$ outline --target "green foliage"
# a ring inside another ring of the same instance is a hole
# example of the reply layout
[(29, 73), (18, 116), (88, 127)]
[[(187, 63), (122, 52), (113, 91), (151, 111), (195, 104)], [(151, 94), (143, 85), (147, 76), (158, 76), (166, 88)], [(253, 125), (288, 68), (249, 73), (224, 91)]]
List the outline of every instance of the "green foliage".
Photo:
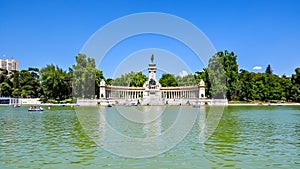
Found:
[(133, 78), (133, 80), (130, 84), (130, 86), (142, 87), (147, 80), (147, 76), (142, 73), (143, 72), (138, 72)]
[(209, 75), (209, 81), (211, 85), (210, 92), (212, 98), (222, 99), (226, 97), (226, 93), (227, 89), (226, 82), (225, 70), (223, 64), (223, 58), (220, 57), (219, 54), (215, 54), (209, 61), (208, 66), (206, 70), (208, 75)]
[(292, 86), (292, 83), (291, 79), (284, 75), (278, 80), (280, 80), (280, 86), (282, 87), (281, 96), (281, 100), (287, 101), (292, 99), (291, 96), (292, 92), (291, 92), (293, 84)]
[(297, 73), (293, 74), (292, 73), (292, 78), (291, 79), (293, 84), (296, 85), (300, 85), (300, 68), (296, 68), (295, 71)]
[(99, 85), (99, 80), (96, 80), (96, 77), (101, 77), (101, 73), (99, 72), (98, 71), (98, 76), (96, 76), (97, 72), (96, 66), (94, 58), (87, 58), (86, 55), (82, 54), (78, 54), (76, 57), (76, 64), (72, 66), (74, 71), (73, 74), (73, 94), (75, 97), (84, 98), (95, 98), (96, 92), (95, 87)]
[(239, 74), (239, 77), (237, 91), (237, 99), (241, 101), (245, 101), (258, 100), (262, 101), (277, 100), (281, 100), (285, 101), (290, 100), (291, 96), (291, 91), (292, 85), (291, 81), (288, 77), (284, 76), (280, 77), (276, 75), (265, 73), (259, 73), (249, 72), (245, 70), (241, 70)]
[[(0, 96), (27, 97), (35, 98), (40, 97), (42, 101), (47, 102), (59, 103), (60, 102), (70, 102), (72, 99), (72, 91), (75, 91), (78, 97), (89, 98), (94, 98), (95, 94), (99, 94), (99, 86), (101, 79), (105, 79), (101, 71), (96, 69), (95, 60), (91, 58), (86, 58), (86, 56), (80, 53), (76, 58), (77, 64), (72, 67), (75, 69), (69, 68), (68, 72), (63, 70), (57, 66), (52, 65), (48, 65), (44, 68), (42, 68), (40, 73), (39, 68), (28, 68), (28, 70), (15, 71), (11, 71), (9, 74), (7, 70), (0, 69)], [(73, 83), (77, 90), (73, 90), (72, 88)]]
[(117, 78), (114, 81), (110, 80), (112, 85), (121, 86), (139, 87), (142, 87), (147, 80), (147, 76), (145, 75), (141, 72), (132, 72), (121, 75), (121, 77)]
[(25, 70), (20, 71), (19, 75), (20, 91), (21, 97), (28, 97), (35, 98), (40, 97), (43, 93), (42, 89), (40, 85), (39, 78), (39, 74), (38, 69), (31, 69)]
[(226, 97), (228, 100), (232, 100), (236, 99), (236, 93), (235, 95), (238, 76), (238, 71), (237, 56), (233, 53), (235, 52), (229, 52), (226, 50), (223, 52), (216, 52), (218, 53), (214, 56), (221, 60), (222, 66), (224, 70), (226, 81), (226, 86), (227, 90), (226, 93)]
[(211, 59), (210, 57), (209, 63), (207, 68), (204, 68), (202, 72), (196, 72), (196, 80), (199, 81), (201, 80), (199, 79), (203, 79), (206, 85), (206, 92), (208, 97), (217, 98), (226, 98), (229, 100), (233, 100), (237, 98), (236, 92), (238, 80), (238, 70), (237, 57), (233, 52), (229, 52), (226, 50), (223, 52), (217, 52)]
[(47, 65), (45, 68), (41, 69), (41, 84), (43, 88), (44, 93), (44, 97), (48, 100), (51, 99), (55, 100), (59, 100), (66, 99), (71, 97), (71, 74), (68, 73), (57, 66), (51, 65)]
[(6, 96), (6, 97), (10, 96), (13, 90), (12, 87), (13, 85), (9, 78), (8, 72), (6, 70), (2, 69), (0, 71), (1, 72), (0, 77), (0, 90), (1, 96)]
[(13, 70), (11, 75), (10, 78), (11, 78), (10, 81), (11, 81), (13, 85), (12, 87), (13, 87), (11, 95), (14, 97), (16, 97), (20, 96), (20, 75), (19, 71)]
[[(40, 97), (42, 101), (55, 103), (70, 102), (74, 101), (72, 97), (72, 91), (75, 97), (84, 98), (92, 98), (99, 97), (99, 89), (100, 81), (104, 79), (108, 85), (131, 86), (141, 87), (148, 80), (146, 75), (141, 72), (132, 72), (125, 74), (118, 78), (114, 79), (105, 79), (102, 71), (96, 69), (95, 60), (91, 58), (87, 58), (83, 53), (76, 56), (76, 64), (66, 72), (57, 66), (52, 65), (48, 65), (40, 70), (37, 68), (29, 68), (26, 70), (8, 72), (8, 71), (0, 68), (0, 96), (27, 97), (35, 98)], [(291, 78), (284, 75), (280, 77), (274, 74), (269, 64), (265, 73), (256, 73), (245, 70), (238, 71), (238, 66), (236, 61), (237, 57), (233, 52), (224, 51), (216, 53), (209, 61), (208, 67), (199, 72), (182, 77), (171, 75), (173, 74), (163, 74), (159, 81), (162, 86), (186, 86), (198, 84), (202, 78), (206, 86), (206, 95), (211, 98), (227, 98), (231, 100), (246, 102), (255, 100), (260, 101), (281, 100), (286, 101), (290, 100), (300, 102), (300, 68), (296, 68)]]
[(279, 77), (278, 75), (274, 75), (270, 65), (269, 64), (266, 70), (266, 73), (259, 73), (249, 72), (245, 70), (240, 70), (240, 74), (238, 71), (238, 66), (236, 61), (237, 57), (233, 52), (230, 53), (226, 51), (216, 53), (210, 60), (207, 68), (204, 68), (202, 72), (196, 72), (195, 77), (198, 83), (202, 78), (206, 85), (206, 92), (208, 97), (217, 98), (221, 98), (225, 97), (224, 94), (226, 91), (226, 99), (231, 100), (249, 101), (256, 100), (264, 101), (275, 100), (281, 100), (285, 101), (292, 100), (300, 102), (300, 68), (297, 68), (291, 79), (285, 76)]
[(162, 87), (174, 86), (178, 86), (178, 84), (174, 75), (170, 74), (162, 74), (162, 76), (159, 80), (159, 84), (160, 83)]
[(12, 91), (11, 85), (7, 82), (2, 82), (1, 85), (1, 90), (0, 88), (2, 96), (6, 96), (6, 97), (10, 96), (10, 95)]
[(254, 98), (252, 87), (253, 89), (253, 83), (254, 83), (252, 79), (253, 79), (253, 74), (245, 70), (240, 70), (240, 72), (238, 78), (239, 80), (237, 84), (236, 95), (237, 93), (237, 99), (241, 101), (246, 101), (255, 99)]
[(189, 75), (181, 77), (182, 76), (178, 76), (175, 78), (177, 83), (178, 83), (178, 86), (187, 86), (196, 85), (197, 83), (197, 82), (194, 75), (193, 74), (189, 74)]
[(295, 70), (295, 74), (293, 74), (291, 80), (292, 84), (291, 95), (291, 99), (293, 99), (295, 101), (300, 102), (300, 68), (296, 68)]
[(256, 73), (258, 74), (254, 74), (253, 78), (254, 82), (253, 87), (255, 90), (253, 91), (254, 97), (255, 95), (255, 100), (260, 100), (264, 101), (273, 100), (280, 100), (281, 98), (280, 93), (281, 93), (280, 89), (281, 90), (279, 81), (280, 81), (279, 77), (271, 74), (265, 73)]
[(113, 79), (109, 78), (107, 79), (106, 80), (106, 84), (108, 85), (112, 85), (113, 81)]

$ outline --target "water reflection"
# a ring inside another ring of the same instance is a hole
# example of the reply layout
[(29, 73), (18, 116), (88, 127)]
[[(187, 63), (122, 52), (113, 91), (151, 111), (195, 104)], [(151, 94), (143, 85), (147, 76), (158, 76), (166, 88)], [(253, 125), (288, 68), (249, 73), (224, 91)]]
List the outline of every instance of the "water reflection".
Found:
[[(136, 107), (120, 106), (115, 106), (114, 108), (116, 109), (118, 113), (124, 117), (126, 119), (131, 122), (142, 123), (147, 124), (145, 123), (150, 123), (161, 117), (166, 107), (164, 106), (140, 106)], [(147, 115), (146, 119), (145, 116), (145, 115)]]
[(217, 168), (222, 167), (235, 167), (235, 164), (240, 161), (235, 157), (241, 152), (235, 150), (238, 148), (236, 147), (239, 141), (238, 139), (239, 135), (239, 127), (237, 119), (235, 115), (234, 114), (234, 109), (233, 111), (228, 109), (229, 108), (225, 108), (225, 112), (219, 124), (219, 125), (207, 142), (204, 143), (205, 148), (204, 151), (209, 154), (211, 154), (206, 158), (215, 164)]
[(199, 134), (199, 143), (203, 142), (201, 141), (204, 140), (205, 140), (205, 134), (206, 130), (205, 132), (206, 124), (206, 108), (202, 106), (199, 110), (198, 117)]
[[(153, 108), (151, 112), (146, 112), (146, 110), (143, 114), (144, 120), (142, 121), (148, 121), (148, 123), (145, 123), (143, 126), (143, 132), (145, 133), (146, 137), (157, 136), (161, 135), (162, 129), (162, 112), (164, 108), (163, 106), (150, 106)], [(153, 121), (153, 117), (158, 117), (154, 120)], [(149, 122), (150, 121), (152, 122)]]
[[(170, 107), (158, 106), (151, 106), (151, 111), (148, 111), (149, 107), (139, 107), (139, 119), (141, 119), (140, 123), (129, 121), (130, 120), (122, 115), (125, 115), (119, 112), (125, 108), (127, 112), (131, 112), (133, 117), (136, 112), (135, 107), (111, 107), (113, 108), (102, 107), (98, 108), (97, 116), (92, 108), (87, 111), (90, 111), (87, 118), (86, 108), (83, 112), (77, 111), (80, 122), (89, 137), (99, 145), (106, 150), (117, 155), (136, 158), (138, 157), (153, 156), (161, 153), (173, 147), (185, 137), (193, 126), (196, 119), (197, 113), (195, 110), (190, 107), (183, 108), (174, 106)], [(169, 122), (168, 115), (163, 115), (165, 113), (173, 116), (177, 114), (173, 121)], [(168, 120), (167, 125), (163, 125), (163, 116)], [(170, 125), (169, 129), (164, 127)], [(91, 118), (92, 116), (96, 117)]]
[(198, 115), (198, 119), (199, 127), (201, 128), (199, 136), (199, 143), (203, 144), (206, 140), (210, 138), (217, 128), (222, 117), (224, 106), (204, 106), (199, 109)]
[[(179, 115), (180, 118), (179, 107), (166, 107), (160, 118), (148, 124), (131, 122), (116, 113), (116, 109), (101, 107), (101, 109), (84, 107), (80, 110), (81, 114), (76, 115), (73, 110), (55, 109), (41, 113), (28, 113), (26, 108), (14, 109), (6, 107), (0, 107), (0, 168), (143, 168), (147, 167), (152, 168), (248, 168), (299, 168), (300, 130), (300, 107), (285, 106), (279, 107), (258, 107), (228, 107), (224, 113), (217, 130), (213, 134), (204, 144), (198, 144), (202, 132), (207, 132), (209, 123), (203, 119), (208, 119), (210, 106), (199, 110), (197, 123), (188, 136), (174, 148), (158, 156), (142, 159), (123, 158), (105, 151), (92, 140), (92, 136), (98, 139), (103, 139), (110, 135), (109, 125), (114, 125), (122, 134), (143, 138), (153, 135), (152, 146), (149, 141), (140, 143), (162, 149), (161, 143), (165, 141), (155, 137), (160, 136), (170, 128)], [(116, 139), (108, 140), (101, 143), (109, 144), (126, 141)], [(191, 107), (184, 107), (185, 115), (194, 111)], [(144, 115), (145, 120), (149, 120), (149, 116)], [(178, 127), (175, 134), (181, 133)], [(187, 120), (183, 125), (193, 122)], [(139, 148), (134, 143), (132, 147)], [(142, 112), (142, 107), (137, 108)], [(118, 144), (126, 147), (126, 144)]]

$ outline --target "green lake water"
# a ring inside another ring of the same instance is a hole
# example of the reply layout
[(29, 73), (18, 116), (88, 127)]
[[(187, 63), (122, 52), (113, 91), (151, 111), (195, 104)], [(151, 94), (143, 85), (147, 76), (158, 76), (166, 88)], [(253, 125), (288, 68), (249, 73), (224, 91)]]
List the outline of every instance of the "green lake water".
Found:
[[(88, 137), (77, 117), (75, 111), (70, 108), (59, 107), (39, 113), (31, 113), (27, 111), (28, 107), (15, 108), (2, 106), (0, 109), (0, 168), (73, 168), (187, 168), (300, 168), (300, 106), (232, 106), (226, 107), (221, 120), (217, 128), (210, 138), (203, 144), (199, 143), (199, 117), (189, 134), (176, 146), (169, 151), (154, 157), (140, 159), (121, 157), (106, 151), (99, 146)], [(117, 129), (130, 136), (138, 136), (143, 137), (152, 130), (142, 130), (144, 124), (130, 124), (116, 114), (116, 107), (105, 108), (107, 121)], [(178, 107), (165, 107), (164, 115), (157, 127), (161, 132), (167, 129), (175, 118)], [(96, 118), (87, 114), (85, 118)], [(128, 107), (128, 109), (138, 109), (135, 107)], [(209, 107), (205, 107), (204, 110), (208, 111)]]

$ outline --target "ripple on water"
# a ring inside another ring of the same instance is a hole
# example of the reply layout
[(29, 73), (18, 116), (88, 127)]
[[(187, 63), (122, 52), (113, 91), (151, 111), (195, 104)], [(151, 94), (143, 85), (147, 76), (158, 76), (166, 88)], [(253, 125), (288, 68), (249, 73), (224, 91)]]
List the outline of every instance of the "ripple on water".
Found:
[[(28, 113), (26, 108), (14, 109), (6, 107), (0, 107), (0, 168), (95, 168), (254, 168), (300, 168), (299, 157), (300, 159), (300, 144), (299, 140), (300, 122), (300, 108), (286, 106), (276, 107), (228, 107), (224, 113), (218, 127), (208, 141), (203, 144), (199, 144), (199, 134), (201, 128), (197, 122), (187, 137), (174, 148), (169, 151), (152, 158), (140, 159), (125, 158), (117, 156), (105, 151), (99, 147), (86, 136), (73, 110), (58, 109), (39, 113)], [(114, 121), (112, 113), (109, 120), (126, 134), (130, 135), (143, 137), (143, 126), (136, 125), (132, 125), (128, 128), (122, 130), (122, 126), (130, 125), (121, 121)], [(172, 123), (174, 119), (172, 115), (172, 111), (167, 109), (169, 114), (164, 116), (160, 124), (152, 125), (154, 128), (161, 124), (161, 132), (168, 128)]]

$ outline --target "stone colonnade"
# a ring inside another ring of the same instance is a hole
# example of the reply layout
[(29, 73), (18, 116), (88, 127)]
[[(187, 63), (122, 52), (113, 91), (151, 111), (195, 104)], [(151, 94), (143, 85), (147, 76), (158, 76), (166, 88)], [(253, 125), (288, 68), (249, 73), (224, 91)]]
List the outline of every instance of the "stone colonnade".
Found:
[(143, 94), (144, 88), (140, 87), (128, 87), (114, 86), (111, 86), (107, 87), (105, 91), (106, 91), (106, 97), (109, 98), (126, 99), (139, 99), (143, 97)]
[(189, 86), (185, 87), (162, 87), (161, 90), (162, 94), (162, 98), (167, 99), (195, 99), (199, 98), (199, 90), (198, 86)]
[[(160, 90), (161, 94), (161, 98), (166, 99), (198, 99), (199, 97), (199, 87), (197, 86), (189, 86), (185, 87), (162, 87)], [(111, 86), (106, 86), (105, 93), (106, 91), (106, 98), (123, 99), (139, 99), (143, 98), (143, 94), (145, 90), (143, 87), (131, 87)]]
[(162, 91), (162, 98), (167, 99), (197, 99), (198, 97), (198, 93), (200, 92), (196, 91), (179, 91), (165, 90), (167, 91)]

